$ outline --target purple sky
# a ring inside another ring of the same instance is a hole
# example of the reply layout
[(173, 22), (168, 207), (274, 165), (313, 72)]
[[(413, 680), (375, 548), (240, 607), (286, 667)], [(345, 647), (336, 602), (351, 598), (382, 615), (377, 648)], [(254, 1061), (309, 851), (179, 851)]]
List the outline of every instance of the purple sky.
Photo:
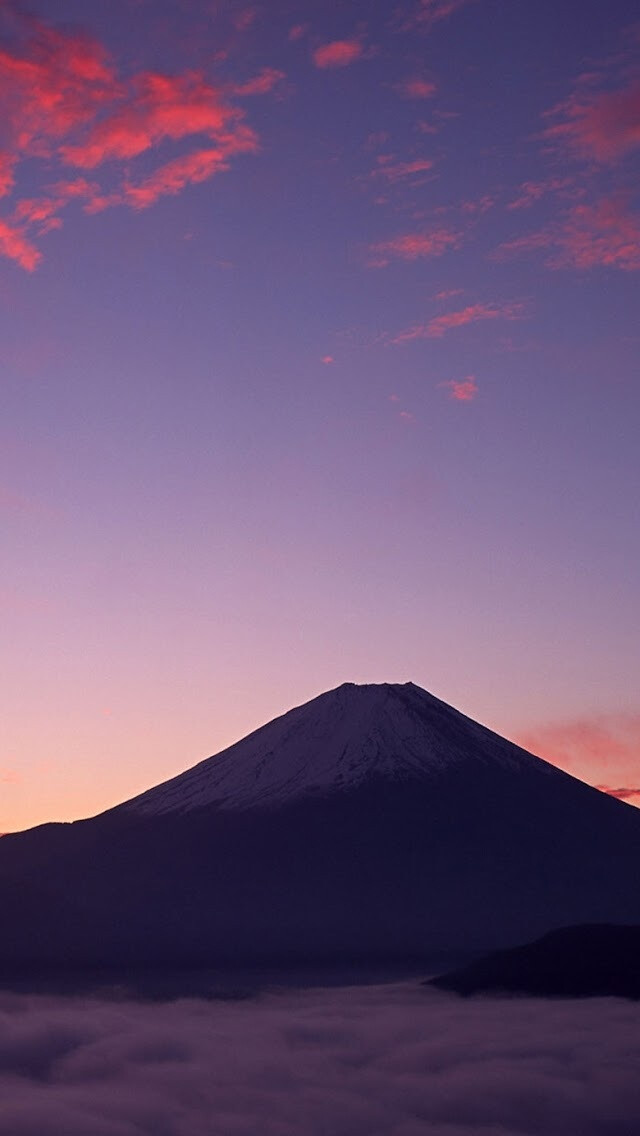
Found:
[(0, 3), (0, 354), (2, 385), (0, 512), (4, 534), (1, 578), (3, 733), (0, 755), (0, 831), (94, 813), (185, 768), (277, 714), (343, 681), (414, 681), (483, 722), (594, 783), (625, 793), (640, 786), (638, 675), (638, 274), (640, 270), (640, 26), (634, 0), (559, 5), (552, 0), (402, 0), (387, 2), (148, 0), (34, 0), (30, 5)]

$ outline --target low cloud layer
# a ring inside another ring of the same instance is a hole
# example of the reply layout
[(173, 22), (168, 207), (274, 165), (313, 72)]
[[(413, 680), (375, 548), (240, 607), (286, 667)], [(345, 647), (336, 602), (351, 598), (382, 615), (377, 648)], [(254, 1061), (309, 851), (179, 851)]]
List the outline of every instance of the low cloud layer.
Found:
[(209, 1136), (212, 1132), (246, 1136), (479, 1136), (534, 1136), (561, 1132), (565, 1136), (623, 1136), (640, 1129), (640, 1006), (612, 999), (577, 1002), (461, 1000), (410, 984), (266, 994), (254, 1001), (218, 1002), (187, 1001), (158, 1005), (0, 995), (0, 1136), (108, 1136)]

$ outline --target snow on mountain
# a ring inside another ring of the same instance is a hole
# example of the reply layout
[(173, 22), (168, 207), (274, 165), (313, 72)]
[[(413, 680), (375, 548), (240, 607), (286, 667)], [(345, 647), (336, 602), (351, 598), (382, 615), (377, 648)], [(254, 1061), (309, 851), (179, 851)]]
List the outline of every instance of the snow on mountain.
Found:
[(124, 810), (141, 815), (184, 812), (212, 804), (228, 810), (279, 806), (302, 795), (327, 793), (355, 786), (372, 777), (400, 780), (431, 777), (446, 767), (465, 761), (487, 761), (512, 768), (525, 765), (546, 768), (546, 764), (476, 723), (412, 683), (359, 685), (347, 683), (283, 714), (225, 750), (120, 806)]

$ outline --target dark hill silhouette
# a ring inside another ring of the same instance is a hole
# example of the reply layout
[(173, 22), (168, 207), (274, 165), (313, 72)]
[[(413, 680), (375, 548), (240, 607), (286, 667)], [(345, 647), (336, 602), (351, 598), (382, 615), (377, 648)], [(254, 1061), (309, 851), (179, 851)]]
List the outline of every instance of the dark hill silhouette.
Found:
[(640, 1000), (640, 926), (587, 925), (560, 929), (550, 933), (535, 942), (492, 954), (430, 981), (429, 985), (466, 995), (485, 993), (513, 993), (538, 996), (573, 997), (616, 996)]

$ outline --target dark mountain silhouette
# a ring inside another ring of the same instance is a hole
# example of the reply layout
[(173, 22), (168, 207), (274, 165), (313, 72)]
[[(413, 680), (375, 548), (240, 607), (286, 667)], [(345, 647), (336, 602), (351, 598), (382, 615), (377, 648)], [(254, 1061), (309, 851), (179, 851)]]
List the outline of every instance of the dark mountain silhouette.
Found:
[(485, 993), (514, 993), (539, 996), (576, 997), (599, 996), (615, 996), (640, 999), (640, 926), (589, 925), (565, 928), (551, 932), (533, 943), (497, 952), (429, 981), (429, 985), (466, 995)]
[(574, 779), (515, 746), (410, 683), (405, 685), (343, 686), (281, 716), (213, 759), (96, 818), (70, 824), (51, 824), (0, 839), (0, 966), (4, 969), (67, 966), (206, 966), (240, 964), (440, 959), (513, 945), (563, 925), (582, 923), (640, 923), (640, 812)]

